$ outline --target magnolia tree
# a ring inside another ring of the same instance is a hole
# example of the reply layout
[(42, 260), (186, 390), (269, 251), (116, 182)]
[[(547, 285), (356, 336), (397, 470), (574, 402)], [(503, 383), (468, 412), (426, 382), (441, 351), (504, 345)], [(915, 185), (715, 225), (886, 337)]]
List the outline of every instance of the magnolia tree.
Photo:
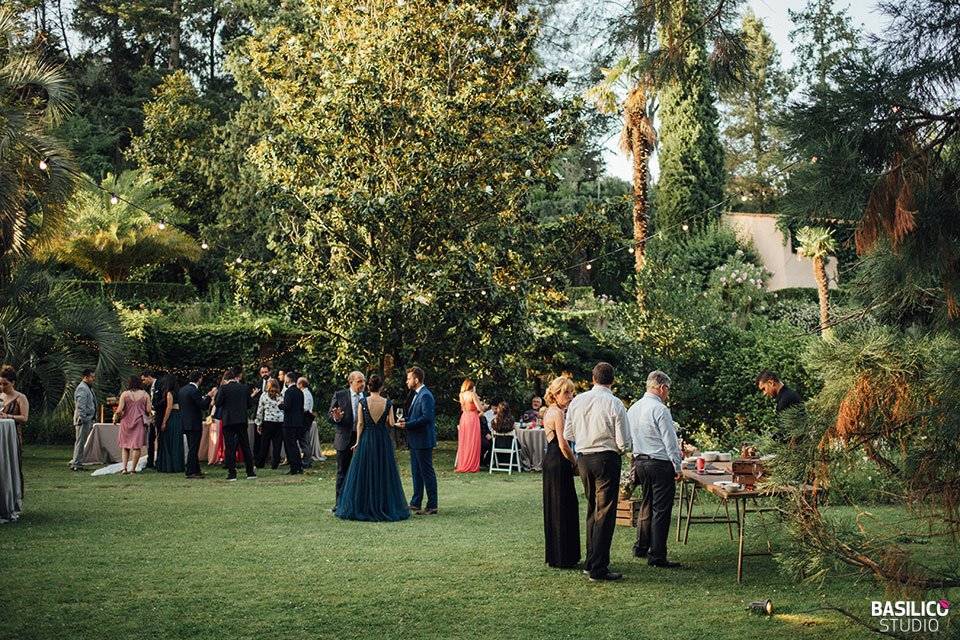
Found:
[(415, 363), (456, 376), (502, 377), (530, 340), (525, 300), (531, 286), (530, 277), (544, 274), (536, 259), (537, 234), (525, 205), (530, 186), (550, 178), (550, 162), (576, 134), (577, 112), (554, 97), (550, 85), (562, 78), (536, 78), (536, 17), (501, 2), (435, 3), (373, 0), (366, 2), (307, 2), (258, 26), (234, 63), (248, 91), (273, 113), (273, 130), (250, 149), (249, 156), (270, 188), (282, 194), (272, 213), (269, 247), (278, 258), (272, 264), (233, 262), (238, 289), (249, 299), (288, 310), (292, 319), (316, 328), (341, 370), (365, 366), (389, 371)]

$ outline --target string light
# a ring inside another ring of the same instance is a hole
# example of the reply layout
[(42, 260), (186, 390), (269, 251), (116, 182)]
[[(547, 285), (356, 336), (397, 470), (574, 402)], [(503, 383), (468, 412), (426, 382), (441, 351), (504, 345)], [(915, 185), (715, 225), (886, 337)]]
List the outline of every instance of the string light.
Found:
[(689, 225), (685, 223), (682, 226), (682, 230), (685, 232), (689, 231)]
[(548, 283), (552, 281), (552, 277), (548, 275), (545, 279)]
[(236, 264), (241, 264), (242, 262), (242, 257), (237, 257), (235, 260)]
[(628, 253), (630, 254), (634, 254), (635, 252), (635, 248), (631, 246), (631, 247), (628, 248)]
[(111, 193), (110, 200), (110, 204), (112, 205), (116, 205), (119, 203), (119, 199), (117, 195), (113, 193)]
[(510, 288), (511, 291), (516, 291), (516, 285), (511, 285)]
[(811, 163), (813, 163), (814, 164), (818, 162), (818, 157), (815, 155), (811, 157)]
[(166, 224), (162, 221), (157, 224), (158, 229), (163, 230), (166, 228)]
[(278, 271), (276, 268), (272, 268), (271, 270), (271, 274), (274, 275), (275, 275), (279, 272)]
[(48, 168), (48, 164), (46, 156), (39, 161), (38, 166), (41, 171), (46, 171)]
[(592, 269), (592, 263), (587, 263), (585, 267), (587, 271)]
[(206, 242), (202, 242), (201, 245), (201, 249), (205, 250), (209, 249), (209, 244)]

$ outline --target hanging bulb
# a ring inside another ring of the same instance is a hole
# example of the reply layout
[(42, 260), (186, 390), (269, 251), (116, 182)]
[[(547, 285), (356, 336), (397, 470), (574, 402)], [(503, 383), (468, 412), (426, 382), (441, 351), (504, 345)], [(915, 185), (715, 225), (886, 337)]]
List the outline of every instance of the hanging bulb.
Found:
[(297, 277), (296, 280), (297, 283), (302, 283), (303, 281), (302, 277)]
[(512, 291), (516, 291), (516, 287), (515, 285), (511, 285), (510, 290)]
[(587, 262), (586, 267), (587, 270), (591, 270), (592, 268), (592, 264)]
[(815, 154), (811, 159), (811, 163), (815, 163), (814, 164), (818, 162), (818, 158)]
[(552, 280), (551, 276), (546, 276), (546, 282), (551, 282)]
[(167, 227), (166, 226), (164, 222), (159, 222), (157, 225), (158, 229), (163, 230)]
[(271, 269), (271, 275), (276, 275), (278, 272), (279, 271), (275, 268)]
[(201, 249), (205, 250), (209, 249), (209, 246), (207, 242), (202, 242), (201, 245)]
[(628, 248), (628, 252), (631, 254), (634, 254), (635, 252), (635, 248), (631, 246), (631, 247)]
[(48, 164), (46, 156), (40, 160), (40, 161), (38, 165), (40, 170), (45, 172), (48, 168)]
[(685, 232), (689, 231), (689, 225), (685, 223), (682, 226), (682, 230)]
[(235, 261), (237, 265), (242, 263), (242, 259), (241, 257), (237, 257)]
[(119, 199), (117, 195), (112, 193), (111, 192), (110, 200), (110, 204), (112, 205), (116, 205), (119, 203)]

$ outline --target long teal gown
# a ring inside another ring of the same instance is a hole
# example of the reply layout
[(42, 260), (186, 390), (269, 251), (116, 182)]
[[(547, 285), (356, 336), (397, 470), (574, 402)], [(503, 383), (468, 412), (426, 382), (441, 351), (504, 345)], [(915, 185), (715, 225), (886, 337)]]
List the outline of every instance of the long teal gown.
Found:
[(387, 401), (385, 411), (378, 422), (373, 420), (365, 397), (358, 402), (363, 415), (364, 429), (352, 459), (336, 511), (336, 516), (342, 519), (366, 521), (398, 521), (410, 518), (410, 511), (404, 493), (395, 456), (394, 444), (388, 432), (387, 424), (388, 414), (392, 410), (390, 400)]
[(185, 469), (184, 448), (184, 438), (180, 414), (179, 410), (175, 408), (171, 413), (165, 431), (160, 432), (158, 439), (158, 454), (156, 466), (158, 472), (169, 473), (183, 473)]

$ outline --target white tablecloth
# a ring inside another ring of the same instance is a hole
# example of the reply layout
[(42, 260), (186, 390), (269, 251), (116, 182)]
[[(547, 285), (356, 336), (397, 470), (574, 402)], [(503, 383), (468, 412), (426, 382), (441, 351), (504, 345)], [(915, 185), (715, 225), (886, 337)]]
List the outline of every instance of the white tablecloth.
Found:
[(22, 485), (20, 453), (16, 427), (14, 420), (10, 419), (1, 419), (0, 424), (0, 523), (8, 522), (17, 520), (22, 510)]

